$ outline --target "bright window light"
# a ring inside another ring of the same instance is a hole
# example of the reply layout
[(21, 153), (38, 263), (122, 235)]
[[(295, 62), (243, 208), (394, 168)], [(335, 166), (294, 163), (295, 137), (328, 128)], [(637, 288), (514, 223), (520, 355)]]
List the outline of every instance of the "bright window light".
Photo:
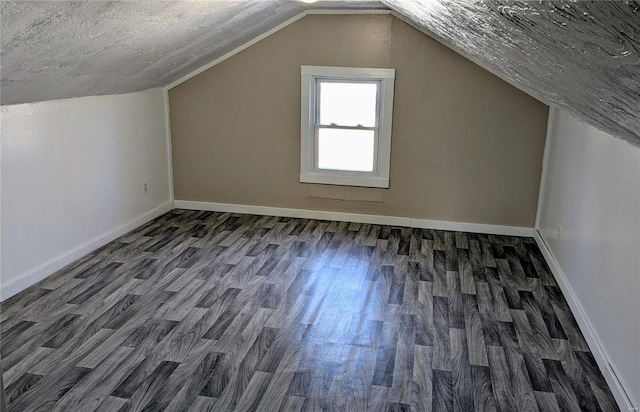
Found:
[(374, 132), (370, 130), (320, 128), (318, 135), (318, 168), (328, 170), (358, 171), (363, 172), (372, 172), (374, 168)]
[(359, 68), (316, 66), (301, 66), (301, 144), (300, 181), (306, 183), (328, 184), (352, 186), (389, 188), (389, 181), (393, 97), (395, 70), (379, 68)]
[(374, 127), (376, 119), (376, 113), (377, 93), (378, 83), (350, 83), (323, 81), (319, 80), (320, 124), (325, 125), (357, 126)]

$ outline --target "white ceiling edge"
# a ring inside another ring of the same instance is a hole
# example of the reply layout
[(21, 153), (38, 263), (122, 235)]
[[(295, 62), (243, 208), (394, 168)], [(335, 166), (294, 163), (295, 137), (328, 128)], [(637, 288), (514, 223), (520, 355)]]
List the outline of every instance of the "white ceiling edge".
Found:
[(319, 9), (310, 9), (302, 12), (271, 29), (257, 36), (243, 44), (208, 63), (196, 69), (179, 79), (164, 87), (169, 90), (176, 87), (190, 79), (215, 66), (277, 32), (285, 28), (308, 15), (387, 15), (392, 14), (392, 10), (378, 9), (356, 9), (352, 10), (344, 9), (327, 10)]

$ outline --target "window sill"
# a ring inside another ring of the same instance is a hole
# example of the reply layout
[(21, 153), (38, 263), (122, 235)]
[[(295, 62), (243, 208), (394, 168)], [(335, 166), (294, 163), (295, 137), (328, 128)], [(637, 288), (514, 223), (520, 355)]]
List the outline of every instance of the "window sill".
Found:
[(348, 186), (381, 188), (389, 188), (389, 179), (373, 176), (343, 176), (314, 173), (300, 173), (300, 183), (310, 183)]

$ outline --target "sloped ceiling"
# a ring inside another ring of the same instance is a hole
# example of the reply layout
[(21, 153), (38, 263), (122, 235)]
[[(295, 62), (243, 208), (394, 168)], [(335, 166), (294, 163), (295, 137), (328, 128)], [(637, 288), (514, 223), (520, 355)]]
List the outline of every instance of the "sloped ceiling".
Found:
[(385, 0), (387, 5), (405, 17), (411, 23), (444, 42), (490, 71), (499, 75), (545, 103), (557, 105), (596, 127), (640, 146), (640, 1), (534, 1), (492, 0), (467, 1), (443, 0)]
[[(1, 83), (0, 98), (3, 105), (91, 95), (126, 93), (166, 85), (293, 17), (311, 6), (298, 1), (264, 0), (154, 1), (2, 1), (0, 2), (1, 22)], [(326, 8), (382, 8), (381, 3), (376, 1), (325, 1), (312, 6)]]
[(547, 104), (557, 105), (600, 129), (640, 146), (640, 1), (405, 0), (361, 1), (320, 1), (311, 5), (295, 1), (273, 0), (206, 1), (133, 1), (129, 2), (85, 1), (61, 2), (1, 1), (1, 104), (12, 104), (80, 96), (130, 92), (166, 85), (311, 7), (328, 8), (390, 8), (400, 17)]

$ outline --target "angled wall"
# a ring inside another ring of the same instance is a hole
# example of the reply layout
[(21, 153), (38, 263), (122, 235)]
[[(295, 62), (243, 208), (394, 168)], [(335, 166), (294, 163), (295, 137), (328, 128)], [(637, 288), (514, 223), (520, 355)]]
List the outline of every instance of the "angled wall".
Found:
[[(535, 218), (545, 136), (547, 107), (422, 33), (390, 15), (309, 15), (171, 90), (170, 98), (175, 199), (184, 200), (373, 214), (481, 224), (533, 227)], [(315, 65), (396, 68), (390, 183), (390, 189), (369, 189), (303, 184), (299, 183), (300, 153), (300, 65)]]
[[(537, 228), (560, 271), (559, 282), (565, 282), (571, 293), (565, 292), (583, 331), (595, 355), (601, 354), (601, 368), (622, 409), (629, 405), (620, 389), (621, 385), (635, 408), (640, 406), (640, 149), (604, 133), (574, 118), (562, 110), (551, 108), (546, 165)], [(620, 383), (609, 371), (610, 367)]]
[[(29, 286), (163, 211), (171, 208), (165, 93), (161, 88), (143, 92), (111, 96), (90, 97), (6, 106), (2, 106), (1, 161), (2, 234), (1, 247), (0, 299), (5, 299)], [(143, 194), (143, 181), (148, 183), (148, 194)]]

